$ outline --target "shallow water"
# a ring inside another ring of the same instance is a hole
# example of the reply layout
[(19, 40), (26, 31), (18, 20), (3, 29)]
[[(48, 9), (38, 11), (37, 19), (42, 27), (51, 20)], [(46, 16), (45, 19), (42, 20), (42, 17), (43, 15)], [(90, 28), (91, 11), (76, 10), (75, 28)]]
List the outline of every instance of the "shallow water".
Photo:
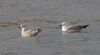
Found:
[[(18, 30), (17, 25), (12, 24), (10, 25), (11, 26), (5, 27), (0, 26), (0, 54), (3, 55), (100, 55), (100, 33), (99, 29), (100, 25), (100, 10), (100, 1), (98, 0), (62, 0), (0, 0), (0, 21), (7, 23), (8, 21), (10, 22), (14, 21), (15, 22), (17, 20), (22, 20), (19, 22), (21, 22), (20, 24), (24, 23), (31, 28), (40, 27), (42, 28), (42, 32), (37, 36), (41, 37), (37, 40), (33, 40), (33, 38), (22, 38), (20, 34), (21, 29), (19, 29)], [(77, 21), (81, 24), (90, 24), (90, 26), (86, 29), (79, 33), (62, 33), (61, 29), (59, 26), (60, 22), (63, 22), (61, 21), (72, 22), (77, 22)]]

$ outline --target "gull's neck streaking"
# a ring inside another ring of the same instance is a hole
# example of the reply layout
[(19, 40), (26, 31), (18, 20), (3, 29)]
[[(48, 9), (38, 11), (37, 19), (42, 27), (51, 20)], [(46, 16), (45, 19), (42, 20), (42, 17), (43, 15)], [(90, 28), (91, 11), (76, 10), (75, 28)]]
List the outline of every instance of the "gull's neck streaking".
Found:
[(66, 30), (72, 26), (67, 25), (63, 25), (62, 27), (62, 31), (68, 31)]
[(67, 27), (67, 25), (63, 25), (62, 27), (62, 31), (66, 31)]
[(24, 27), (20, 27), (22, 28), (22, 32), (23, 32), (27, 29)]

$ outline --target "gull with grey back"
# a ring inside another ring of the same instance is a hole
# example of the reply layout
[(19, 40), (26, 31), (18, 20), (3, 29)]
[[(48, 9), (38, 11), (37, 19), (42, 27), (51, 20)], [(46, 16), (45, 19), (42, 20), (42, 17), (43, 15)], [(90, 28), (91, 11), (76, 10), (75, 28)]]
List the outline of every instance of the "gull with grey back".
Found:
[(26, 29), (26, 26), (25, 25), (21, 25), (18, 27), (22, 29), (21, 32), (21, 36), (24, 37), (33, 37), (40, 38), (37, 36), (42, 30), (39, 28), (35, 29), (37, 30), (32, 30)]
[(76, 25), (78, 26), (69, 25), (65, 22), (63, 22), (59, 25), (62, 26), (62, 31), (67, 32), (79, 32), (84, 29), (88, 27), (89, 25), (90, 24), (84, 25)]

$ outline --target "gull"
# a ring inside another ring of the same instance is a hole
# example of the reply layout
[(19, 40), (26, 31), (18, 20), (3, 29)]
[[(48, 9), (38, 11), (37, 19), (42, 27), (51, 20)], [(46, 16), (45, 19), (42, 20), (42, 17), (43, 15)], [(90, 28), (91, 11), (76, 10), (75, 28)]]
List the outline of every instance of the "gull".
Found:
[(40, 28), (39, 28), (35, 30), (30, 30), (26, 29), (26, 26), (25, 25), (21, 25), (18, 27), (22, 29), (21, 32), (21, 36), (24, 37), (35, 37), (40, 38), (36, 36), (42, 31)]
[(79, 25), (75, 26), (73, 25), (69, 25), (65, 22), (63, 22), (59, 25), (62, 26), (62, 31), (67, 32), (79, 32), (84, 29), (88, 27), (89, 25), (90, 24), (84, 25)]

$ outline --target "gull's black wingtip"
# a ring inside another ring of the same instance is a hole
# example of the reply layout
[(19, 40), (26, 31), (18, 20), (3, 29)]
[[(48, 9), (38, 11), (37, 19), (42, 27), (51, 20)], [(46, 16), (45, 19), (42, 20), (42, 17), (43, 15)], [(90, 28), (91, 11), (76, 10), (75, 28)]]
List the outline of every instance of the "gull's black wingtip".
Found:
[(82, 26), (82, 28), (87, 28), (89, 25), (90, 24)]

